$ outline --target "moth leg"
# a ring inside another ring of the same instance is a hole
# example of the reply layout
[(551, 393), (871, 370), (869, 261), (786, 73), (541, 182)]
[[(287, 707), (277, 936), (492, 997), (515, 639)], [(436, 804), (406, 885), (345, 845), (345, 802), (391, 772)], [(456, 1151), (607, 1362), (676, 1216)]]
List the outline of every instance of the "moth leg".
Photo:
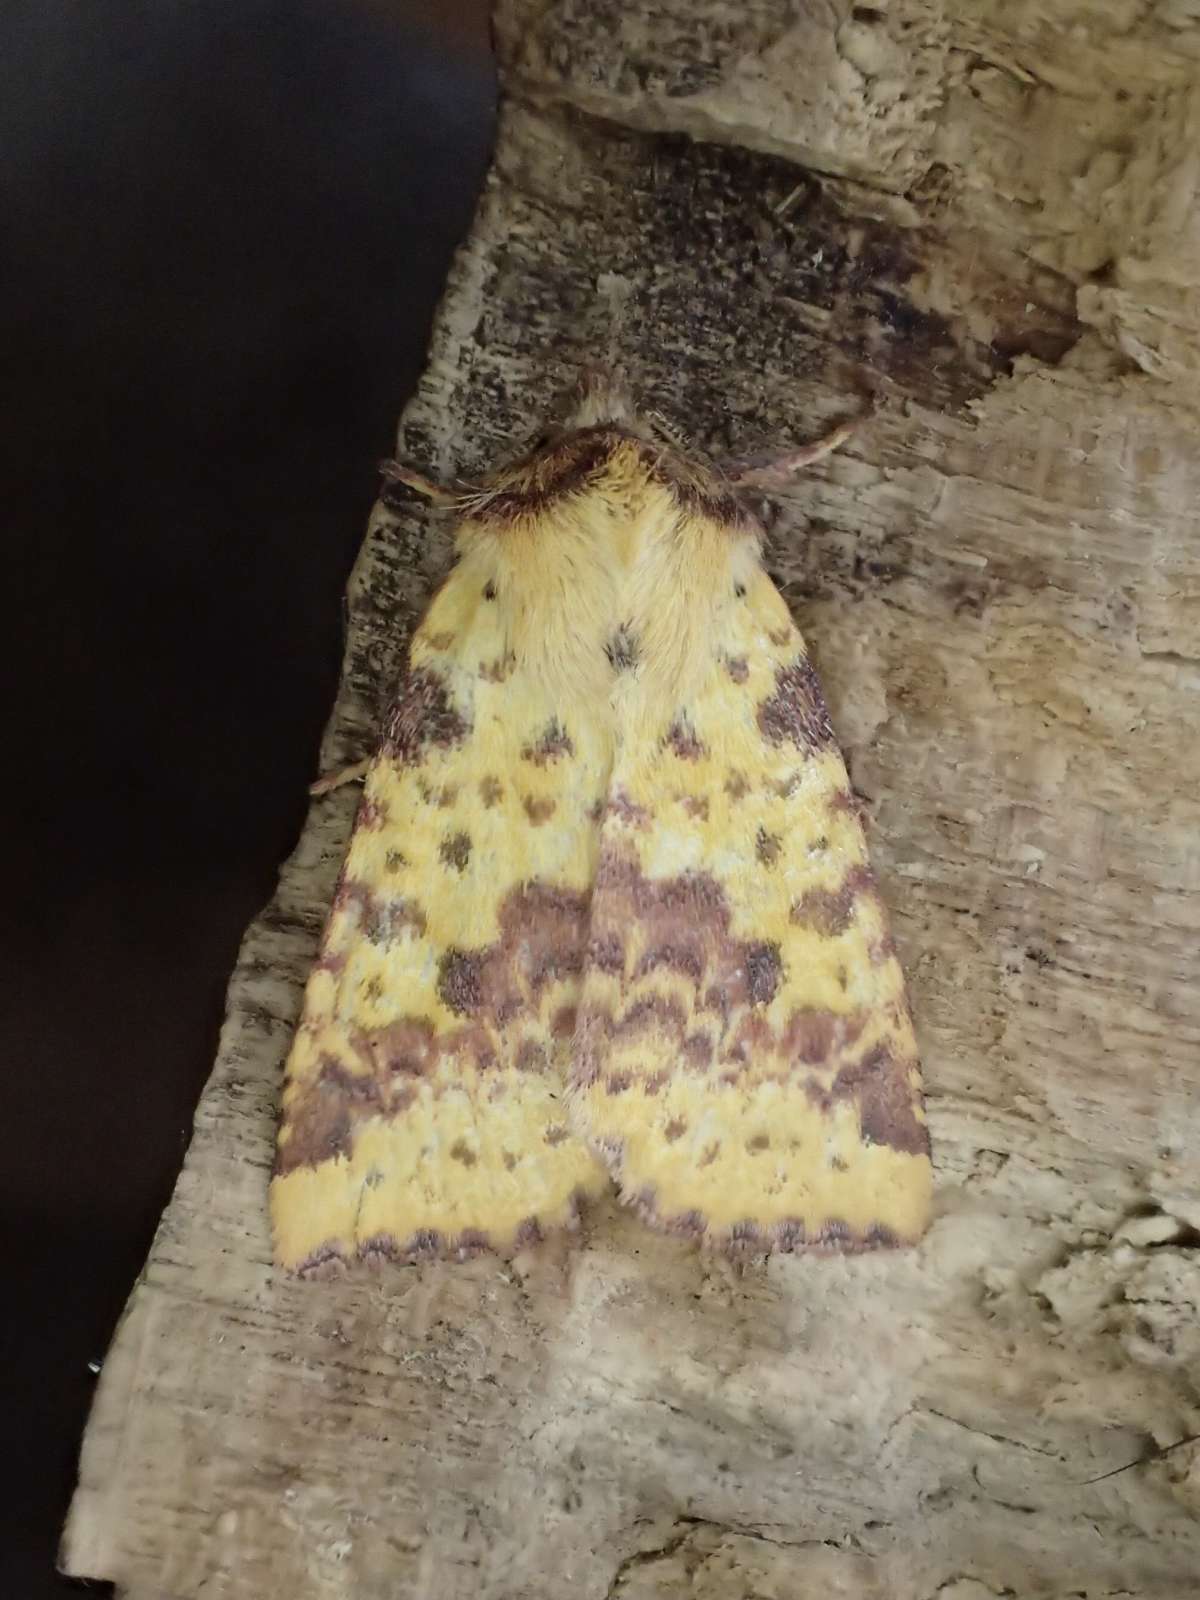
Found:
[(431, 479), (394, 460), (387, 460), (381, 464), (381, 473), (389, 482), (401, 484), (438, 506), (452, 506), (459, 503), (461, 495), (436, 483)]
[(309, 785), (309, 794), (315, 796), (322, 796), (348, 783), (359, 782), (364, 780), (371, 764), (369, 758), (356, 762), (334, 772), (327, 774)]

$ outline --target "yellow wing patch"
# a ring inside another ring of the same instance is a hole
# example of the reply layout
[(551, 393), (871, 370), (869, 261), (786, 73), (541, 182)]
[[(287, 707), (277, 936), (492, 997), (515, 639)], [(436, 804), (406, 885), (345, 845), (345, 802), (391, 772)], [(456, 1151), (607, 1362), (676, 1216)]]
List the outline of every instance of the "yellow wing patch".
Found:
[(732, 557), (727, 592), (714, 597), (708, 668), (692, 693), (657, 718), (643, 706), (637, 740), (619, 738), (600, 855), (575, 1053), (572, 1123), (607, 1160), (625, 1197), (652, 1225), (745, 1249), (860, 1248), (917, 1240), (929, 1221), (931, 1172), (916, 1050), (901, 972), (870, 870), (859, 816), (814, 673), (781, 598), (761, 569), (742, 570)]
[(581, 1198), (606, 1186), (607, 1177), (567, 1125), (563, 1089), (573, 1031), (596, 846), (595, 808), (604, 794), (611, 758), (605, 734), (580, 714), (564, 724), (548, 689), (513, 661), (505, 618), (489, 578), (467, 561), (442, 589), (414, 640), (409, 678), (369, 773), (356, 827), (288, 1066), (271, 1203), (278, 1260), (299, 1271), (368, 1256), (459, 1255), (535, 1242), (546, 1230), (571, 1224)]

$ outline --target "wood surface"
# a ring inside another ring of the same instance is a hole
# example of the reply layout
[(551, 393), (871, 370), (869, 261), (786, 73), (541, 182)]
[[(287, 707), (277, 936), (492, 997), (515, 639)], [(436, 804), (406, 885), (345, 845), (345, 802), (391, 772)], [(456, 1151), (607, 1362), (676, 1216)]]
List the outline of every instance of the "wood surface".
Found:
[[(912, 989), (937, 1167), (937, 1221), (916, 1252), (849, 1259), (777, 1258), (736, 1273), (606, 1208), (575, 1249), (297, 1284), (270, 1267), (265, 1199), (282, 1062), (353, 816), (351, 789), (319, 797), (275, 899), (246, 935), (217, 1060), (178, 1186), (103, 1369), (62, 1552), (68, 1572), (114, 1581), (129, 1600), (544, 1600), (753, 1600), (1192, 1596), (1200, 1583), (1200, 896), (1200, 459), (1200, 14), (1192, 0), (881, 0), (874, 6), (770, 0), (503, 0), (496, 21), (507, 92), (489, 188), (446, 291), (421, 389), (401, 422), (401, 458), (439, 478), (469, 480), (531, 438), (587, 367), (619, 361), (638, 394), (699, 448), (718, 457), (807, 441), (876, 395), (881, 410), (845, 447), (765, 504), (772, 568), (809, 639), (870, 825), (870, 843)], [(447, 540), (445, 517), (396, 490), (378, 504), (352, 585), (346, 674), (322, 755), (329, 771), (368, 747)]]

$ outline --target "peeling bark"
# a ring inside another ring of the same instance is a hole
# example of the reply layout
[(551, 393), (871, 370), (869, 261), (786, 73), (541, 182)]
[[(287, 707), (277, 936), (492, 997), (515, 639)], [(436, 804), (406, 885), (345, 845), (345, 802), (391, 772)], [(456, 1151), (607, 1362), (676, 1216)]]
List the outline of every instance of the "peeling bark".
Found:
[[(540, 428), (549, 390), (566, 395), (585, 366), (617, 358), (648, 405), (719, 458), (811, 439), (877, 393), (880, 414), (770, 506), (772, 567), (810, 640), (872, 829), (872, 849), (913, 991), (938, 1172), (938, 1219), (921, 1250), (880, 1260), (776, 1260), (737, 1276), (609, 1211), (594, 1217), (580, 1251), (308, 1286), (271, 1270), (264, 1203), (281, 1066), (351, 818), (353, 795), (325, 796), (240, 956), (220, 1052), (179, 1185), (103, 1372), (65, 1542), (66, 1568), (138, 1595), (544, 1597), (647, 1600), (847, 1594), (918, 1600), (1060, 1595), (1173, 1597), (1191, 1592), (1200, 1563), (1200, 1099), (1198, 967), (1200, 554), (1194, 531), (1200, 386), (1200, 49), (1187, 7), (1059, 0), (794, 4), (503, 0), (497, 24), (509, 92), (490, 186), (445, 298), (422, 387), (403, 419), (400, 453), (444, 482), (471, 477)], [(439, 515), (390, 496), (378, 505), (351, 589), (352, 635), (323, 769), (359, 757), (391, 686), (439, 544)]]

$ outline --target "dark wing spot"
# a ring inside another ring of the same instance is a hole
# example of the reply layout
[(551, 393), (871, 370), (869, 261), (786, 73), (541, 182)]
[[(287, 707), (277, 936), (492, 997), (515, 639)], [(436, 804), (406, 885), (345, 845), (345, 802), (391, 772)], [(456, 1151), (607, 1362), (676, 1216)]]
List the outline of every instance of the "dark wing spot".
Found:
[(788, 918), (793, 925), (810, 929), (823, 937), (836, 937), (845, 932), (853, 921), (857, 899), (862, 892), (873, 888), (873, 881), (868, 867), (860, 866), (852, 869), (836, 890), (812, 889), (793, 901)]
[(710, 1065), (714, 1057), (715, 1047), (711, 1037), (703, 1033), (695, 1033), (688, 1036), (683, 1040), (682, 1049), (685, 1058), (693, 1067), (704, 1068)]
[(782, 963), (778, 946), (772, 942), (747, 946), (745, 956), (748, 997), (751, 1004), (767, 1004), (774, 998), (782, 977)]
[(599, 971), (610, 974), (623, 975), (625, 964), (623, 944), (617, 934), (611, 932), (593, 937), (587, 952), (588, 962)]
[(440, 858), (445, 865), (461, 872), (465, 871), (470, 859), (472, 844), (470, 836), (465, 831), (459, 831), (442, 839), (439, 849)]
[(679, 1139), (686, 1130), (688, 1125), (685, 1118), (676, 1117), (666, 1123), (663, 1130), (664, 1137), (667, 1141), (672, 1143)]
[(777, 672), (775, 692), (759, 704), (757, 720), (761, 732), (770, 743), (778, 745), (786, 741), (805, 751), (816, 752), (834, 745), (834, 735), (822, 693), (813, 668), (807, 657), (800, 655)]
[(412, 1080), (428, 1075), (436, 1063), (437, 1053), (432, 1024), (426, 1019), (402, 1018), (383, 1027), (360, 1035), (356, 1047), (373, 1065), (376, 1074), (392, 1084), (392, 1111), (403, 1108), (406, 1093), (410, 1092)]
[(691, 761), (700, 759), (707, 754), (707, 749), (696, 733), (686, 712), (681, 712), (669, 728), (664, 738), (664, 745), (670, 748), (679, 759)]
[[(576, 1008), (570, 1004), (557, 1009), (551, 1021), (551, 1033), (557, 1039), (569, 1038), (574, 1034), (576, 1023)], [(582, 962), (571, 956), (552, 971), (551, 976), (562, 978), (582, 970)]]
[(607, 658), (615, 673), (631, 670), (637, 665), (638, 657), (637, 644), (628, 625), (622, 625), (611, 635), (604, 648)]
[(552, 719), (548, 724), (536, 743), (527, 745), (522, 751), (522, 759), (531, 762), (539, 767), (556, 760), (574, 755), (574, 745), (566, 730), (557, 719)]
[[(406, 1253), (410, 1254), (415, 1258), (436, 1257), (443, 1249), (442, 1236), (437, 1230), (423, 1229), (415, 1232), (408, 1244)], [(359, 1255), (364, 1256), (369, 1250), (389, 1258), (395, 1254), (395, 1241), (383, 1235), (360, 1246)]]
[(473, 1167), (477, 1162), (477, 1156), (461, 1138), (450, 1147), (450, 1157), (468, 1167)]
[(756, 855), (759, 862), (764, 866), (769, 868), (774, 866), (778, 859), (782, 848), (782, 842), (779, 835), (768, 831), (760, 826), (756, 838)]
[(284, 1127), (288, 1136), (277, 1146), (275, 1170), (279, 1176), (301, 1166), (314, 1166), (352, 1151), (354, 1126), (359, 1119), (384, 1110), (378, 1085), (373, 1077), (361, 1078), (349, 1072), (332, 1055), (322, 1058), (318, 1080), (285, 1116)]
[(617, 790), (610, 797), (604, 807), (604, 816), (615, 818), (631, 827), (644, 828), (650, 820), (649, 813), (635, 802), (623, 791)]
[(497, 684), (503, 684), (510, 675), (516, 663), (515, 657), (511, 652), (490, 661), (482, 661), (479, 666), (479, 675), (486, 681)]
[(731, 657), (726, 659), (726, 670), (731, 680), (736, 683), (741, 684), (747, 681), (749, 674), (749, 666), (745, 657)]
[(452, 949), (442, 955), (439, 965), (437, 991), (440, 999), (455, 1015), (467, 1015), (479, 1009), (482, 997), (481, 975), (482, 959), (479, 954)]
[(410, 673), (385, 726), (384, 748), (391, 757), (402, 763), (413, 763), (431, 746), (450, 747), (461, 742), (467, 731), (467, 725), (451, 702), (447, 686), (440, 675), (428, 668), (417, 668)]
[(541, 826), (553, 815), (556, 809), (556, 802), (549, 798), (536, 798), (527, 795), (522, 798), (523, 807), (530, 822), (533, 826)]
[(489, 580), (486, 584), (483, 590), (483, 596), (486, 601), (494, 601), (497, 593), (495, 583)]
[(487, 1233), (476, 1229), (463, 1229), (457, 1239), (455, 1252), (457, 1259), (462, 1260), (479, 1253), (490, 1250), (491, 1246), (489, 1237)]
[(872, 1049), (860, 1062), (839, 1072), (831, 1091), (834, 1098), (849, 1098), (857, 1102), (863, 1139), (868, 1143), (882, 1145), (915, 1155), (926, 1155), (929, 1148), (928, 1131), (916, 1116), (910, 1076), (915, 1070), (915, 1064), (897, 1060), (888, 1047), (881, 1044)]
[(704, 972), (704, 959), (702, 950), (697, 943), (689, 941), (686, 933), (682, 932), (653, 945), (645, 951), (638, 961), (634, 973), (634, 982), (639, 981), (650, 973), (664, 968), (677, 972), (699, 985)]
[(526, 1039), (521, 1044), (516, 1055), (515, 1066), (518, 1071), (544, 1071), (547, 1065), (545, 1048), (535, 1040)]
[(874, 1223), (868, 1227), (864, 1236), (866, 1245), (887, 1248), (895, 1247), (899, 1242), (898, 1236), (884, 1224)]
[(836, 1013), (821, 1008), (808, 1007), (796, 1012), (790, 1020), (787, 1032), (787, 1042), (795, 1058), (810, 1064), (821, 1064), (829, 1061), (837, 1043), (841, 1041), (843, 1019)]
[(480, 781), (479, 788), (480, 795), (484, 806), (490, 809), (500, 801), (504, 793), (503, 787), (494, 776), (488, 776)]
[(820, 1242), (828, 1244), (842, 1246), (852, 1238), (851, 1231), (843, 1219), (833, 1218), (823, 1224), (818, 1235)]
[(704, 1214), (695, 1208), (666, 1219), (665, 1224), (669, 1232), (687, 1237), (701, 1238), (707, 1231), (708, 1225)]
[(364, 889), (360, 894), (361, 925), (365, 939), (374, 945), (385, 946), (395, 942), (407, 928), (419, 936), (425, 933), (426, 919), (419, 905), (408, 899), (390, 899), (376, 898)]

